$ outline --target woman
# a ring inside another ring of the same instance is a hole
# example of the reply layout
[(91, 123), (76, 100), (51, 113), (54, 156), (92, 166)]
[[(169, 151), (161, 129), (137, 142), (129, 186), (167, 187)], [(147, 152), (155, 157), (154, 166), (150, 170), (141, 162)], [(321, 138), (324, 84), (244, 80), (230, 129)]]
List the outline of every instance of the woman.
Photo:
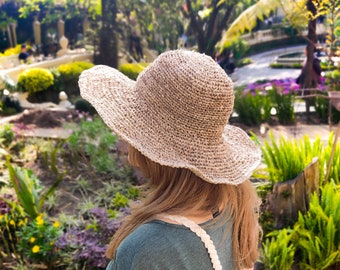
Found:
[(113, 237), (106, 254), (111, 260), (107, 268), (123, 270), (130, 269), (236, 269), (251, 268), (258, 257), (258, 239), (260, 230), (257, 219), (258, 199), (249, 179), (253, 171), (260, 164), (261, 152), (243, 130), (227, 124), (233, 108), (234, 96), (232, 82), (223, 70), (210, 56), (185, 50), (174, 50), (162, 54), (140, 74), (136, 82), (129, 79), (117, 70), (106, 66), (96, 66), (82, 73), (79, 82), (82, 97), (91, 103), (108, 126), (119, 136), (129, 144), (129, 160), (132, 165), (140, 169), (145, 177), (149, 179), (147, 193), (143, 202), (135, 207), (125, 222)]

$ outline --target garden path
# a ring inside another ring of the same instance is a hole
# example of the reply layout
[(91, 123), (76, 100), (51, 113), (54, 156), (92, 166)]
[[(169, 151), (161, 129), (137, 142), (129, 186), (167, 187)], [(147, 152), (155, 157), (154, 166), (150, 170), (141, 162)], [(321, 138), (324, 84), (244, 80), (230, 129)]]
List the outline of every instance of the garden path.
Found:
[(301, 69), (294, 69), (290, 68), (280, 69), (272, 69), (269, 65), (274, 61), (276, 57), (282, 54), (294, 52), (303, 52), (305, 45), (300, 45), (298, 46), (289, 46), (257, 54), (250, 57), (252, 63), (241, 68), (237, 68), (231, 76), (234, 82), (235, 86), (240, 86), (248, 84), (254, 82), (258, 80), (271, 79), (297, 78), (301, 71)]

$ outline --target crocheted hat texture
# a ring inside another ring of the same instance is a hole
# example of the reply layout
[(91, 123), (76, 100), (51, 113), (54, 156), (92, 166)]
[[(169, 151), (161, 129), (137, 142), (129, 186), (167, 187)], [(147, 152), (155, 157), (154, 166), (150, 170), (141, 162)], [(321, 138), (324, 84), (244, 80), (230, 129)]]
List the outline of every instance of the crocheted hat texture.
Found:
[(195, 52), (181, 49), (165, 52), (158, 56), (138, 77), (135, 82), (114, 68), (102, 65), (98, 65), (83, 72), (80, 77), (79, 82), (81, 96), (90, 102), (104, 121), (115, 133), (150, 159), (162, 165), (180, 168), (187, 168), (204, 180), (213, 183), (226, 183), (236, 185), (248, 179), (261, 160), (261, 151), (243, 130), (234, 126), (228, 125), (229, 117), (232, 112), (234, 100), (233, 83), (222, 68), (209, 56)]

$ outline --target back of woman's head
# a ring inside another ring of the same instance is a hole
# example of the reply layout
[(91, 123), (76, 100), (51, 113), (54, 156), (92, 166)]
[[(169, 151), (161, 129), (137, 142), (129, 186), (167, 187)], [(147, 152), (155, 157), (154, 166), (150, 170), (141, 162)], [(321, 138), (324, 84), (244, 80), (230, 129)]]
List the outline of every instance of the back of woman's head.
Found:
[(186, 211), (199, 210), (212, 210), (218, 208), (224, 200), (224, 196), (223, 185), (219, 184), (213, 184), (203, 180), (187, 169), (183, 168), (175, 168), (162, 165), (151, 160), (142, 154), (137, 150), (131, 146), (129, 146), (129, 161), (131, 165), (139, 169), (142, 173), (144, 177), (148, 179), (147, 185), (150, 189), (150, 193), (146, 199), (146, 203), (152, 203), (155, 208), (163, 208), (158, 210), (162, 212), (166, 211), (170, 213), (174, 213), (178, 210), (182, 213)]

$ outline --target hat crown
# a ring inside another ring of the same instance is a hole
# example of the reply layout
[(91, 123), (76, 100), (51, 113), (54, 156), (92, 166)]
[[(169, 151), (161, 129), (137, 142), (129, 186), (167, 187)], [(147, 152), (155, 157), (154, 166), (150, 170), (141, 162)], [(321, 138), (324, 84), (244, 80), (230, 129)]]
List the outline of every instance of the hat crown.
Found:
[(188, 132), (198, 133), (202, 132), (207, 136), (221, 136), (224, 127), (227, 123), (233, 108), (234, 96), (232, 82), (223, 70), (216, 64), (212, 58), (206, 55), (184, 50), (177, 50), (164, 53), (157, 58), (138, 78), (135, 86), (138, 94), (138, 101), (151, 108), (165, 121), (172, 125), (185, 128)]

